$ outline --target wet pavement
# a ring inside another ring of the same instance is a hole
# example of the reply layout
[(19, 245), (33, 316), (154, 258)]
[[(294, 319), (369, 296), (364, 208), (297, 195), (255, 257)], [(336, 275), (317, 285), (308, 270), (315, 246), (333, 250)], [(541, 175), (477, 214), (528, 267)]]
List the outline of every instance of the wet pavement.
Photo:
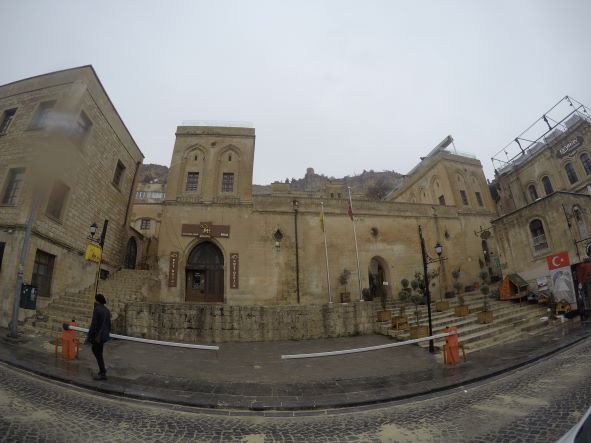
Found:
[(323, 340), (249, 343), (223, 343), (219, 352), (190, 350), (114, 340), (105, 345), (105, 356), (109, 370), (109, 381), (96, 383), (91, 377), (95, 362), (89, 346), (82, 346), (79, 360), (67, 361), (54, 355), (54, 349), (47, 337), (22, 337), (16, 341), (5, 337), (7, 332), (0, 330), (0, 361), (60, 381), (110, 394), (206, 408), (263, 411), (268, 415), (290, 415), (293, 411), (367, 405), (433, 394), (490, 377), (544, 358), (587, 337), (591, 332), (589, 325), (566, 324), (551, 325), (543, 335), (527, 336), (522, 340), (469, 354), (468, 361), (455, 366), (444, 366), (439, 355), (434, 356), (414, 345), (356, 354), (301, 360), (281, 360), (281, 354), (304, 353), (369, 346), (391, 342), (389, 338), (377, 335)]
[(585, 339), (570, 347), (522, 368), (476, 384), (450, 390), (443, 394), (403, 402), (319, 411), (293, 411), (290, 416), (262, 416), (260, 412), (193, 408), (114, 397), (47, 380), (0, 363), (0, 441), (13, 442), (69, 441), (84, 442), (252, 442), (402, 442), (554, 442), (579, 420), (591, 403), (591, 339)]

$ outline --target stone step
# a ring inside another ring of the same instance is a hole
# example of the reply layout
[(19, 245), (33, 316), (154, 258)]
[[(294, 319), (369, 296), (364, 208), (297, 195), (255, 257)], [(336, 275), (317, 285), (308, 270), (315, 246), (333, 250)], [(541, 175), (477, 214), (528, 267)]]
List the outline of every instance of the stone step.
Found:
[(534, 336), (547, 330), (548, 326), (547, 322), (538, 320), (540, 318), (533, 320), (528, 324), (527, 323), (522, 326), (519, 331), (506, 331), (497, 335), (494, 337), (484, 338), (480, 340), (469, 343), (466, 343), (465, 348), (466, 352), (469, 353), (510, 342), (527, 337)]

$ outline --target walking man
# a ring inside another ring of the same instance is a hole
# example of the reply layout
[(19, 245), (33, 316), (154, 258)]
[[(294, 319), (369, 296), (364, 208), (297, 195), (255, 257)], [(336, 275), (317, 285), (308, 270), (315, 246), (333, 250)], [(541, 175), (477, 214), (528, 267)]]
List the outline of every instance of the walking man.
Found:
[(92, 319), (86, 342), (92, 344), (92, 351), (97, 361), (99, 371), (97, 375), (93, 377), (96, 380), (107, 380), (106, 374), (106, 370), (103, 357), (103, 346), (109, 339), (111, 327), (111, 315), (109, 310), (105, 307), (106, 301), (105, 297), (98, 292), (95, 296), (95, 302)]

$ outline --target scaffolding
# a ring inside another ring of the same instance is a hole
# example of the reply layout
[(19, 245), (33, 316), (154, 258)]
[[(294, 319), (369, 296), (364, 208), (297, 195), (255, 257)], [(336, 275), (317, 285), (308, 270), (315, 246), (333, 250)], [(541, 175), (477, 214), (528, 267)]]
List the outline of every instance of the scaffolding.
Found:
[(566, 95), (547, 111), (538, 119), (494, 155), (491, 159), (496, 174), (502, 174), (509, 171), (514, 167), (526, 161), (538, 152), (550, 145), (560, 136), (583, 121), (591, 124), (591, 109), (587, 107), (572, 97)]

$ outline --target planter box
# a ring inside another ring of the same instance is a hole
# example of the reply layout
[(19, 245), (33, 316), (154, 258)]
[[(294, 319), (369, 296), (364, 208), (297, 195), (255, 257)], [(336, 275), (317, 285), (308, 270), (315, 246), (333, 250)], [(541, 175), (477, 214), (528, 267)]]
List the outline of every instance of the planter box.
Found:
[(341, 298), (341, 303), (350, 303), (351, 299), (350, 294), (349, 292), (345, 292), (340, 294)]
[(396, 330), (408, 330), (409, 327), (408, 322), (408, 317), (405, 315), (401, 316), (394, 316), (392, 320), (392, 328)]
[(482, 324), (486, 324), (494, 322), (493, 321), (493, 311), (488, 310), (490, 311), (484, 311), (478, 312), (477, 317), (478, 315), (478, 322)]
[(447, 291), (444, 296), (444, 298), (449, 299), (454, 298), (456, 294), (455, 293), (454, 291)]
[(449, 309), (449, 302), (447, 301), (437, 301), (435, 305), (435, 308), (437, 312), (441, 312), (445, 311)]
[(391, 312), (390, 310), (382, 310), (377, 312), (377, 321), (380, 322), (390, 321), (392, 317)]
[(466, 305), (455, 306), (454, 312), (457, 317), (461, 317), (469, 315), (470, 311), (468, 306)]
[(475, 289), (473, 285), (471, 286), (469, 285), (464, 287), (464, 291), (467, 293), (469, 292), (473, 292)]
[(414, 326), (410, 327), (410, 338), (413, 339), (425, 337), (429, 336), (428, 335), (428, 326)]

